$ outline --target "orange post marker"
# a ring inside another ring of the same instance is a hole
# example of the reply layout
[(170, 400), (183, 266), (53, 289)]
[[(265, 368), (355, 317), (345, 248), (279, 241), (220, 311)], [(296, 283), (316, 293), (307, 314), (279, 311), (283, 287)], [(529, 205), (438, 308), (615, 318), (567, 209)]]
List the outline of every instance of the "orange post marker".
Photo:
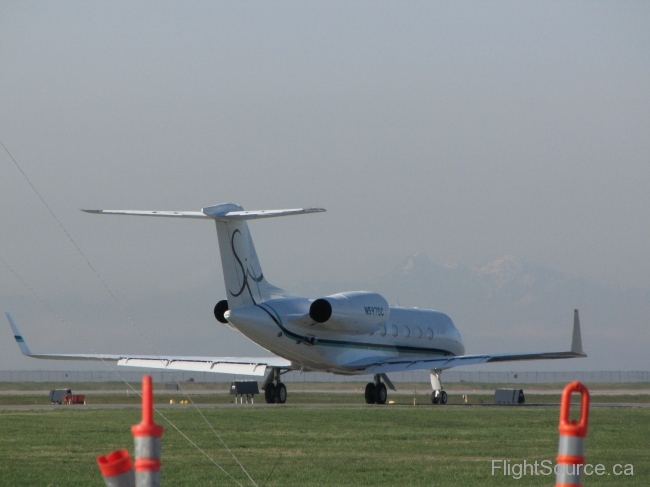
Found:
[(128, 452), (123, 449), (111, 453), (106, 456), (102, 455), (97, 458), (98, 465), (104, 478), (105, 483), (107, 487), (134, 487), (135, 481), (132, 463)]
[(158, 425), (153, 422), (153, 403), (152, 380), (150, 375), (144, 375), (142, 382), (142, 421), (132, 427), (132, 433), (134, 437), (135, 453), (135, 483), (136, 487), (160, 487), (160, 482), (161, 452), (162, 448), (161, 437), (164, 430), (163, 426)]
[[(587, 433), (590, 395), (587, 389), (581, 382), (575, 381), (566, 386), (562, 395), (559, 424), (558, 429), (560, 433), (556, 469), (556, 487), (577, 487), (582, 486), (582, 473), (585, 461), (584, 452), (584, 439)], [(572, 393), (581, 393), (581, 411), (579, 420), (569, 420), (569, 415), (571, 403), (571, 397)]]

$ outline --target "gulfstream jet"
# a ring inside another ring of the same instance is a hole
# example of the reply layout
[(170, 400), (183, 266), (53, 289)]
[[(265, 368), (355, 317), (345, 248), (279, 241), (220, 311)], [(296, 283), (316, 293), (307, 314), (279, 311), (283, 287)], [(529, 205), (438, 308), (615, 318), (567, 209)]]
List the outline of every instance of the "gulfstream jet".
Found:
[(264, 387), (266, 403), (285, 403), (288, 391), (280, 376), (290, 370), (330, 372), (334, 374), (355, 375), (368, 374), (374, 377), (365, 387), (365, 401), (370, 404), (384, 404), (387, 399), (387, 388), (396, 389), (386, 374), (400, 371), (429, 370), (432, 388), (431, 401), (435, 404), (446, 404), (447, 397), (440, 380), (442, 371), (458, 366), (498, 362), (586, 357), (582, 347), (578, 311), (574, 311), (573, 335), (570, 351), (497, 355), (490, 354), (466, 355), (461, 335), (448, 315), (438, 311), (390, 306), (384, 297), (374, 292), (362, 291), (344, 292), (314, 299), (294, 295), (270, 284), (263, 273), (247, 224), (248, 220), (321, 212), (326, 210), (319, 208), (247, 211), (238, 205), (227, 203), (192, 211), (83, 210), (93, 214), (205, 219), (215, 222), (227, 297), (214, 306), (214, 315), (219, 322), (241, 333), (272, 354), (266, 357), (208, 357), (113, 354), (68, 354), (32, 353), (8, 312), (7, 317), (21, 352), (27, 356), (43, 359), (99, 360), (116, 361), (118, 365), (163, 369), (265, 376)]

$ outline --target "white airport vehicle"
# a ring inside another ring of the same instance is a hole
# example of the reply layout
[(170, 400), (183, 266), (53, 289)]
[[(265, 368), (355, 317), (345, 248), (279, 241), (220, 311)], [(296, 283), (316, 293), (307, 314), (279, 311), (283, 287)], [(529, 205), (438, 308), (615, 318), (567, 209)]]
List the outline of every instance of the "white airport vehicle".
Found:
[(319, 208), (249, 211), (230, 202), (193, 211), (83, 210), (89, 213), (108, 215), (127, 215), (207, 219), (215, 221), (227, 298), (215, 304), (214, 315), (218, 321), (241, 333), (274, 355), (267, 357), (209, 357), (114, 354), (70, 354), (34, 353), (28, 348), (10, 315), (6, 314), (21, 352), (33, 358), (46, 359), (116, 361), (118, 365), (162, 369), (266, 376), (263, 386), (267, 403), (285, 403), (288, 392), (280, 377), (289, 370), (316, 371), (349, 375), (373, 374), (374, 380), (365, 387), (365, 401), (370, 404), (384, 404), (387, 400), (387, 387), (396, 390), (386, 374), (400, 371), (429, 370), (432, 388), (431, 401), (435, 404), (446, 404), (447, 396), (441, 385), (441, 372), (452, 367), (497, 362), (587, 357), (582, 348), (578, 310), (574, 311), (573, 337), (570, 351), (503, 355), (466, 355), (461, 336), (448, 315), (438, 311), (390, 306), (384, 297), (374, 292), (362, 291), (344, 292), (314, 299), (294, 295), (270, 284), (263, 274), (249, 231), (247, 220), (321, 212), (326, 210)]

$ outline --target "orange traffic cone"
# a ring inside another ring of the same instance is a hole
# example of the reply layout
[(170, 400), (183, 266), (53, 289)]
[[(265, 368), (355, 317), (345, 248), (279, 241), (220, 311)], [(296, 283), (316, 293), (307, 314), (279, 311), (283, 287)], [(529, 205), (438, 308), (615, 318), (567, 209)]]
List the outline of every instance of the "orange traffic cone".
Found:
[[(587, 428), (590, 396), (586, 387), (578, 381), (574, 381), (566, 386), (563, 392), (560, 413), (559, 430), (560, 434), (556, 470), (556, 487), (575, 487), (582, 486), (582, 472), (585, 464), (584, 449), (584, 439), (587, 433)], [(580, 421), (569, 420), (569, 415), (571, 396), (574, 392), (581, 394), (582, 401), (581, 406)]]
[(160, 487), (160, 477), (161, 455), (162, 445), (161, 438), (164, 428), (154, 423), (153, 418), (153, 406), (152, 377), (144, 374), (142, 382), (142, 422), (132, 427), (132, 433), (134, 437), (135, 451), (135, 473), (136, 487)]
[(117, 450), (105, 456), (101, 455), (97, 459), (98, 464), (104, 478), (105, 483), (107, 487), (135, 487), (135, 481), (132, 463), (129, 454), (126, 450)]

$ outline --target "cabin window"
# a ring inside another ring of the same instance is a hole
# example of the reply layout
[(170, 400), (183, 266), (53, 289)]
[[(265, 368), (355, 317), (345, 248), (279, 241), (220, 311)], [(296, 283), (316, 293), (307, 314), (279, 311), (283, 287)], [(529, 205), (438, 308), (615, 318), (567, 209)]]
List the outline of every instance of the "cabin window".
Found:
[(397, 337), (398, 333), (398, 329), (396, 325), (394, 323), (391, 328), (392, 328), (392, 333), (393, 337)]
[(380, 334), (383, 338), (386, 334), (387, 330), (385, 325), (381, 325), (380, 332)]
[(422, 331), (419, 327), (415, 327), (414, 333), (416, 338), (418, 338), (418, 339), (422, 337)]
[(427, 328), (427, 337), (430, 341), (433, 337), (433, 332), (431, 328)]
[(402, 331), (404, 338), (408, 338), (410, 335), (410, 328), (409, 330), (408, 326), (404, 326)]

